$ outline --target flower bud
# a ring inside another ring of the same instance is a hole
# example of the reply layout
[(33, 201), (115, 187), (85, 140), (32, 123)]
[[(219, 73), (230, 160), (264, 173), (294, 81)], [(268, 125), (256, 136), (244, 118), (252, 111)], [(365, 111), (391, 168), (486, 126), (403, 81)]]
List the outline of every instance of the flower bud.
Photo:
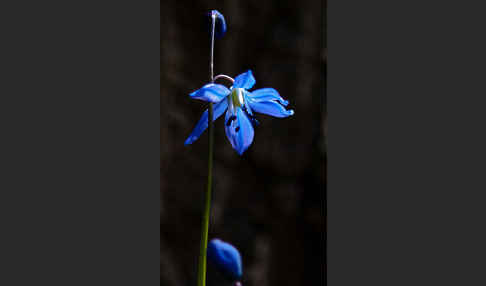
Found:
[(214, 264), (221, 272), (233, 280), (239, 280), (242, 275), (242, 264), (241, 257), (239, 251), (235, 247), (228, 243), (224, 242), (219, 239), (212, 239), (209, 243), (207, 248), (208, 260)]
[(209, 32), (211, 32), (212, 26), (212, 17), (216, 18), (215, 19), (215, 37), (218, 38), (222, 38), (223, 36), (226, 32), (227, 28), (226, 23), (224, 17), (221, 13), (216, 10), (211, 10), (211, 11), (207, 13), (207, 15), (206, 20)]

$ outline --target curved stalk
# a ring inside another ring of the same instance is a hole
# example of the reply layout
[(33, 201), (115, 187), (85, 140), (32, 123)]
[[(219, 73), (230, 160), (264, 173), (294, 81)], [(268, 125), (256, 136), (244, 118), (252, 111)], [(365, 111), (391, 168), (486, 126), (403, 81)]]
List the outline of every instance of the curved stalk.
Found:
[(233, 84), (234, 83), (234, 79), (229, 76), (222, 74), (215, 76), (213, 80), (213, 82), (220, 78), (225, 79), (229, 81)]
[[(201, 237), (198, 270), (198, 286), (206, 286), (207, 245), (208, 243), (208, 235), (210, 215), (211, 198), (212, 180), (213, 147), (214, 138), (213, 121), (213, 103), (209, 103), (208, 114), (208, 135), (209, 139), (208, 162), (208, 170), (207, 189), (205, 197), (204, 212), (202, 218), (202, 222)], [(212, 20), (211, 35), (210, 64), (210, 78), (211, 82), (214, 82), (213, 71), (214, 62), (213, 58), (214, 52), (214, 38), (216, 17), (213, 13), (211, 16)]]

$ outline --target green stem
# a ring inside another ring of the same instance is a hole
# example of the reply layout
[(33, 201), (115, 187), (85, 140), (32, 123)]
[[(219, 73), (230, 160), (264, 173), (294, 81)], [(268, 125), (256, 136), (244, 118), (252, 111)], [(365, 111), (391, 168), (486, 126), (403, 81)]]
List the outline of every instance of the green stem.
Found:
[[(202, 219), (200, 250), (198, 268), (198, 286), (206, 286), (206, 275), (207, 253), (208, 235), (210, 215), (211, 200), (212, 180), (213, 147), (214, 138), (213, 133), (214, 133), (213, 126), (213, 104), (210, 101), (208, 111), (208, 131), (209, 135), (208, 166), (208, 170), (207, 189), (205, 198), (204, 211)], [(210, 77), (212, 82), (214, 82), (213, 71), (214, 36), (215, 24), (215, 16), (212, 14), (211, 46), (210, 55)]]
[[(212, 180), (212, 174), (213, 140), (213, 124), (209, 123), (209, 148), (207, 189), (205, 198), (204, 211), (202, 221), (201, 240), (199, 261), (198, 282), (198, 286), (206, 286), (206, 270), (208, 235), (210, 215), (211, 198)], [(213, 118), (213, 105), (211, 102), (209, 105), (209, 114), (208, 118)]]

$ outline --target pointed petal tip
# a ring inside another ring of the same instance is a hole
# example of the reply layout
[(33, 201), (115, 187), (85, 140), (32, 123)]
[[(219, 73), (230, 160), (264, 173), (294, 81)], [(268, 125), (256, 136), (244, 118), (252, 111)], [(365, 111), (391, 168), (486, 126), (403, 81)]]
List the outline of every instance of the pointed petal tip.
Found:
[(191, 136), (187, 138), (184, 143), (184, 146), (191, 145), (194, 141), (193, 137)]
[(251, 142), (250, 145), (246, 146), (243, 145), (239, 150), (236, 150), (239, 156), (243, 156), (244, 153), (248, 150), (251, 145)]
[(244, 147), (238, 146), (238, 145), (234, 147), (234, 149), (239, 156), (242, 156), (243, 154), (247, 149), (244, 149)]

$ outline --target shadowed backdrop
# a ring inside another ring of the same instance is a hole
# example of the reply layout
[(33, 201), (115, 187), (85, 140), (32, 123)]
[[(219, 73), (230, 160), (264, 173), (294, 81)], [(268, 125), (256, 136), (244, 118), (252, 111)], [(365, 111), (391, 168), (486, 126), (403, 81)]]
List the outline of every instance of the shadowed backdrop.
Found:
[[(174, 286), (195, 286), (204, 195), (206, 189), (208, 137), (207, 129), (193, 145), (184, 146), (184, 142), (207, 107), (207, 103), (190, 99), (188, 94), (209, 82), (209, 34), (204, 24), (204, 14), (213, 9), (220, 11), (225, 17), (228, 28), (224, 38), (215, 40), (214, 73), (233, 77), (251, 68), (257, 83), (253, 89), (273, 87), (291, 104), (286, 108), (295, 110), (295, 116), (281, 119), (257, 114), (260, 125), (255, 128), (255, 140), (241, 158), (231, 146), (224, 132), (222, 117), (215, 121), (214, 159), (212, 205), (209, 239), (217, 237), (229, 242), (239, 249), (243, 260), (243, 286), (292, 285), (323, 285), (325, 275), (325, 240), (326, 118), (325, 76), (327, 56), (325, 38), (325, 1), (161, 1), (161, 212), (161, 285)], [(209, 264), (207, 286), (231, 285)]]

